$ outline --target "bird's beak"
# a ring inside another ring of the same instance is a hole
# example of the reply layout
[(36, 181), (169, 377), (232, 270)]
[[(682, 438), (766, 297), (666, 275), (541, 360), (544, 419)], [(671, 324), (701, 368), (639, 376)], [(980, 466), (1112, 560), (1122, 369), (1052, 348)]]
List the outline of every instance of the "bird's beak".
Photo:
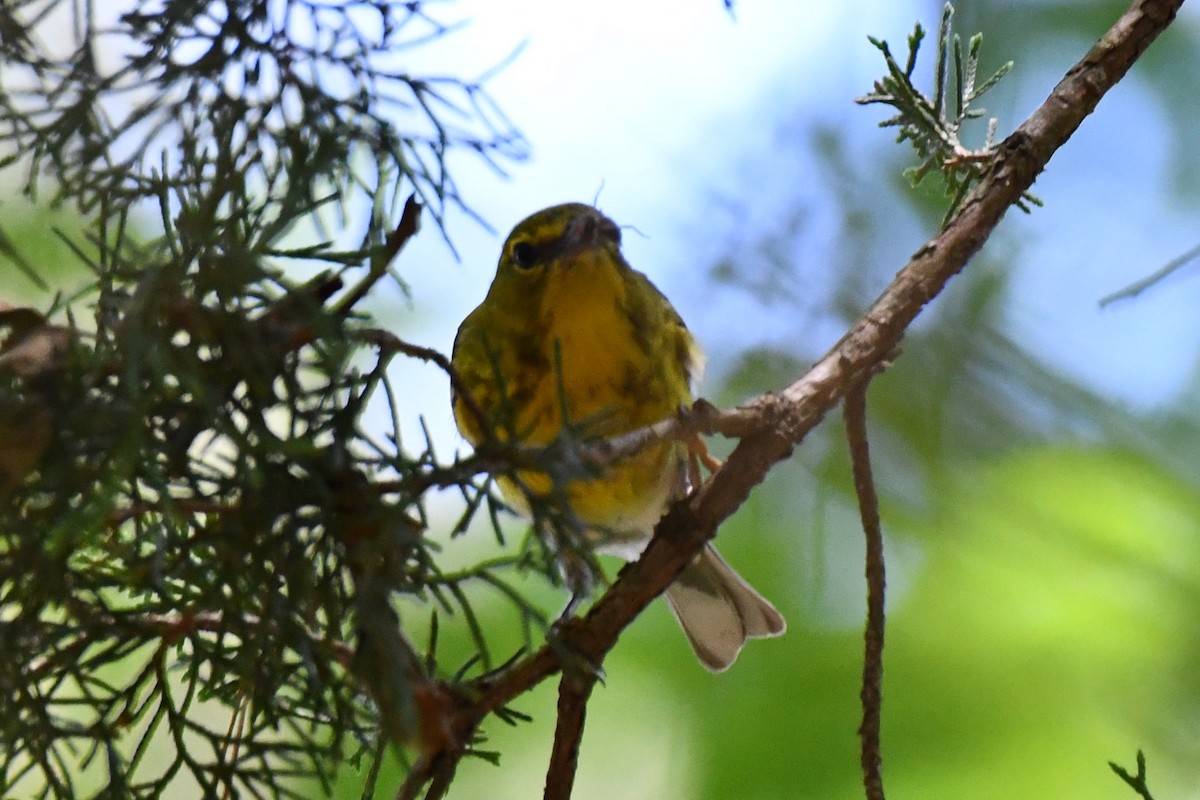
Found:
[(602, 247), (607, 243), (620, 247), (620, 230), (614, 222), (598, 212), (591, 210), (585, 213), (581, 213), (571, 220), (560, 240), (561, 257), (568, 259), (580, 253)]

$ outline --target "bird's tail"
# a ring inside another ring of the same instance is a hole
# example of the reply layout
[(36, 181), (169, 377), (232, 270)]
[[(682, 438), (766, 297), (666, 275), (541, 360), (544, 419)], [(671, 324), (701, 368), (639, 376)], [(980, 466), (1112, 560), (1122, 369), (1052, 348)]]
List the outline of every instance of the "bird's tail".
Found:
[(710, 543), (666, 591), (665, 596), (702, 665), (714, 672), (724, 671), (733, 663), (747, 639), (779, 636), (786, 631), (786, 622), (772, 604), (761, 595), (724, 561)]

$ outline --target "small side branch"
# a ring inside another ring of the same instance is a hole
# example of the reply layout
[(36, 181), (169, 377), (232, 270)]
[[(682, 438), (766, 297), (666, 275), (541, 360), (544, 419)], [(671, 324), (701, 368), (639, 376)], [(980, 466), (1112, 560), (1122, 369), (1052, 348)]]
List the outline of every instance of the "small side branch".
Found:
[(418, 232), (422, 207), (417, 195), (413, 194), (408, 197), (397, 225), (389, 234), (382, 246), (372, 258), (368, 275), (340, 299), (334, 308), (335, 312), (344, 316), (349, 314), (357, 303), (366, 297), (377, 282), (386, 274), (387, 270), (411, 238)]
[(884, 800), (884, 790), (881, 771), (882, 758), (880, 742), (885, 614), (885, 564), (877, 495), (872, 476), (866, 425), (866, 395), (869, 381), (865, 380), (848, 390), (844, 403), (844, 416), (850, 452), (854, 482), (866, 543), (865, 571), (867, 586), (867, 613), (861, 697), (863, 716), (859, 731), (861, 742), (861, 762), (865, 793), (868, 800)]
[(408, 343), (391, 333), (381, 329), (369, 329), (354, 333), (359, 340), (375, 345), (386, 354), (396, 353), (434, 364), (446, 373), (456, 396), (462, 398), (467, 411), (485, 431), (491, 429), (487, 416), (464, 383), (448, 357), (436, 349)]
[(1119, 777), (1144, 800), (1154, 800), (1147, 783), (1146, 760), (1143, 751), (1138, 750), (1136, 756), (1137, 771), (1135, 775), (1131, 775), (1127, 770), (1114, 762), (1108, 762), (1111, 769)]

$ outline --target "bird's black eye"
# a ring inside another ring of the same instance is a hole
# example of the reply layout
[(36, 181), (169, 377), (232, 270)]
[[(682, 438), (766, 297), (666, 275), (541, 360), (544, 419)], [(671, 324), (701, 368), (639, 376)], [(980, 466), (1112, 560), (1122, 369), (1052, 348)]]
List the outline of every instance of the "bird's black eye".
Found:
[(512, 257), (513, 261), (517, 267), (524, 269), (532, 267), (535, 263), (536, 253), (534, 246), (526, 241), (521, 241), (516, 243), (512, 247)]

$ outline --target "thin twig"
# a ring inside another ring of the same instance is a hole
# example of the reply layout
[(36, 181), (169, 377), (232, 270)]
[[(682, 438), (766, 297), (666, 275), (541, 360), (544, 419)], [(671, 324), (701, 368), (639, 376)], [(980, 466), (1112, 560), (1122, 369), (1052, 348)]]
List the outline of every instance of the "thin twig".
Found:
[(420, 213), (423, 208), (415, 193), (408, 197), (396, 228), (390, 233), (382, 249), (372, 260), (368, 273), (361, 281), (338, 300), (331, 310), (340, 315), (346, 315), (367, 295), (375, 284), (386, 274), (388, 268), (409, 241), (419, 231)]
[(353, 333), (357, 338), (375, 345), (385, 352), (396, 352), (412, 358), (433, 363), (447, 374), (456, 398), (461, 398), (467, 411), (482, 430), (489, 432), (492, 428), (489, 419), (463, 381), (449, 358), (436, 349), (410, 343), (403, 340), (391, 333), (380, 329), (370, 329)]
[(1098, 303), (1102, 308), (1118, 301), (1133, 298), (1137, 296), (1147, 289), (1162, 281), (1195, 259), (1200, 256), (1200, 244), (1174, 259), (1153, 273), (1116, 292), (1102, 298)]
[[(599, 471), (620, 460), (636, 454), (661, 441), (689, 441), (701, 433), (710, 434), (717, 433), (738, 439), (740, 427), (744, 429), (745, 419), (737, 411), (723, 412), (701, 398), (691, 409), (683, 409), (677, 414), (633, 431), (604, 438), (594, 438), (568, 443), (573, 449), (569, 455), (584, 467)], [(532, 468), (561, 459), (563, 442), (557, 441), (545, 446), (497, 441), (479, 444), (471, 455), (444, 466), (434, 465), (398, 478), (378, 481), (372, 485), (380, 492), (416, 496), (428, 489), (456, 486), (476, 475), (510, 473), (517, 469)], [(439, 359), (445, 364), (445, 357), (435, 350), (404, 343), (406, 355), (427, 360)], [(383, 331), (371, 331), (370, 340), (387, 341), (395, 337)], [(450, 365), (447, 370), (453, 383), (458, 379)], [(464, 393), (468, 408), (476, 402)]]
[(1136, 755), (1137, 775), (1131, 775), (1127, 770), (1113, 762), (1108, 762), (1111, 769), (1117, 775), (1144, 800), (1154, 800), (1147, 782), (1146, 758), (1143, 751), (1139, 749)]
[[(101, 628), (118, 631), (122, 630), (146, 632), (158, 637), (169, 644), (198, 632), (202, 632), (224, 635), (229, 633), (231, 626), (230, 619), (219, 611), (203, 611), (205, 612), (163, 613), (146, 612), (142, 613), (100, 614), (78, 621), (83, 628)], [(348, 643), (322, 636), (312, 631), (306, 631), (312, 645), (317, 651), (328, 650), (342, 667), (348, 667), (354, 656), (354, 649)], [(237, 617), (248, 628), (255, 628), (263, 624), (263, 619), (254, 613), (244, 612)], [(31, 676), (37, 677), (39, 666), (35, 663), (29, 666)], [(268, 623), (268, 628), (273, 627), (273, 623)]]
[(154, 514), (164, 515), (175, 514), (188, 516), (192, 515), (209, 514), (215, 515), (237, 513), (242, 507), (240, 503), (202, 498), (166, 498), (156, 501), (139, 503), (116, 509), (110, 515), (107, 523), (109, 528), (117, 528), (129, 521), (138, 517)]
[(865, 571), (867, 586), (867, 612), (862, 683), (860, 696), (863, 712), (859, 733), (861, 741), (861, 763), (865, 793), (868, 800), (885, 800), (881, 769), (882, 757), (880, 742), (884, 640), (885, 630), (885, 563), (877, 494), (872, 477), (866, 423), (866, 397), (869, 381), (865, 380), (848, 391), (843, 408), (854, 482), (866, 544)]

